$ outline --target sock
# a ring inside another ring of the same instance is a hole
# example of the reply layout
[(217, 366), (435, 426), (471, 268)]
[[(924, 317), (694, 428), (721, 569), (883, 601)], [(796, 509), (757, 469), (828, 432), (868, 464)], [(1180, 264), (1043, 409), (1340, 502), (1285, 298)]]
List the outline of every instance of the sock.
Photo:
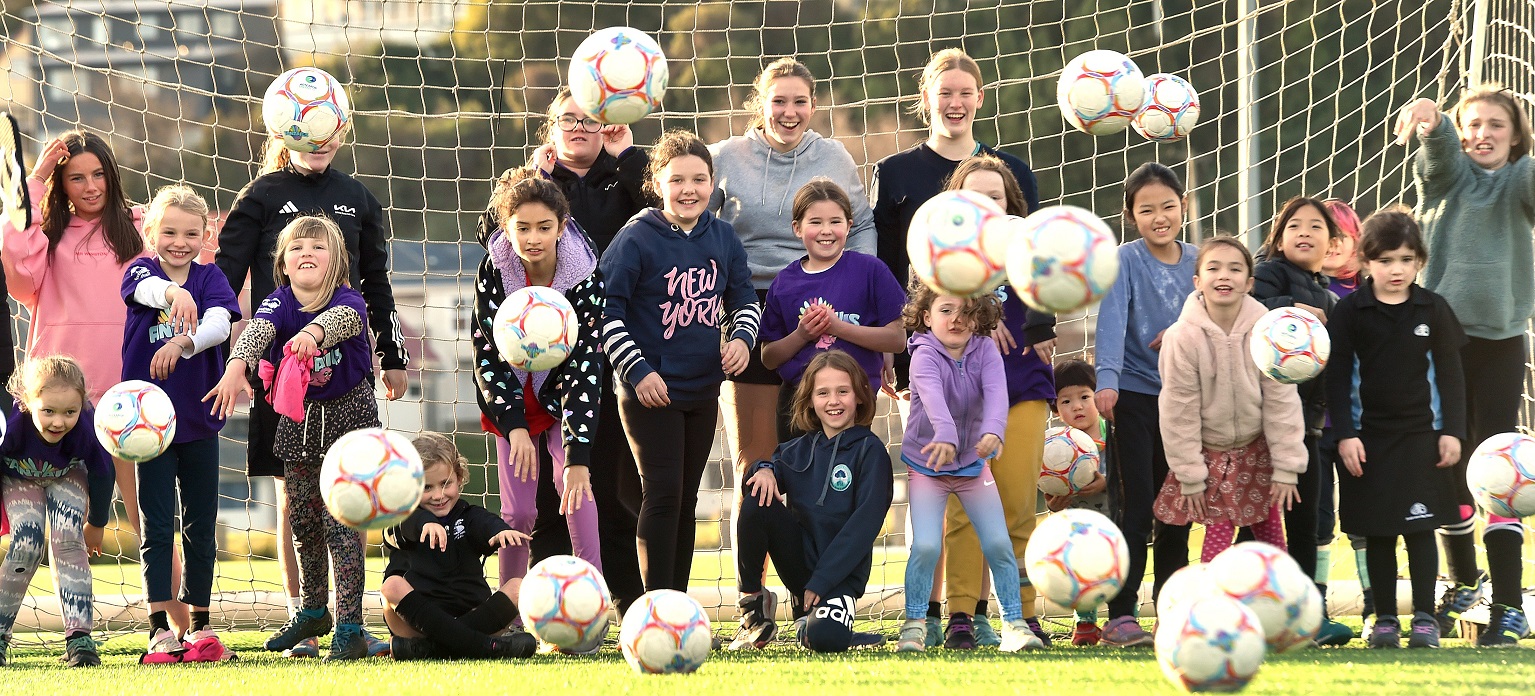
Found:
[(1317, 568), (1313, 579), (1317, 585), (1324, 586), (1328, 584), (1330, 578), (1331, 546), (1318, 546), (1317, 551)]
[(941, 602), (933, 602), (929, 601), (926, 617), (938, 618), (942, 616)]
[(498, 591), (492, 593), (491, 597), (459, 618), (464, 625), (477, 632), (492, 635), (500, 633), (517, 617), (518, 610), (515, 604), (508, 595)]
[(170, 630), (168, 621), (167, 612), (163, 611), (151, 612), (149, 617), (150, 621), (150, 634), (152, 638), (160, 629)]
[(1520, 530), (1509, 528), (1497, 528), (1484, 532), (1483, 539), (1488, 561), (1493, 603), (1522, 609), (1521, 583), (1522, 565), (1522, 550), (1523, 536)]
[(201, 611), (195, 611), (191, 612), (192, 620), (192, 632), (204, 630), (209, 627), (210, 619), (210, 611), (205, 610)]
[(296, 597), (286, 597), (286, 608), (290, 619), (296, 617), (300, 609), (300, 599)]
[(1464, 520), (1441, 528), (1438, 533), (1440, 542), (1443, 549), (1450, 578), (1458, 585), (1473, 586), (1477, 583), (1480, 573), (1476, 563), (1474, 539), (1472, 534), (1474, 527), (1474, 516), (1463, 510)]
[(1323, 620), (1327, 621), (1331, 619), (1328, 603), (1328, 589), (1326, 584), (1319, 584), (1317, 585), (1322, 601), (1322, 612)]
[(1408, 557), (1409, 577), (1412, 590), (1413, 611), (1433, 614), (1435, 610), (1435, 599), (1434, 592), (1437, 580), (1438, 556), (1432, 533), (1427, 531), (1403, 535)]
[(480, 658), (491, 656), (492, 640), (488, 635), (472, 630), (459, 619), (452, 616), (432, 602), (420, 592), (409, 592), (394, 608), (398, 614), (427, 637), (440, 644), (452, 654), (463, 657)]
[(1096, 624), (1097, 618), (1097, 609), (1092, 609), (1090, 610), (1079, 610), (1075, 612), (1076, 621), (1080, 623), (1084, 622)]
[(1362, 597), (1361, 620), (1364, 621), (1373, 615), (1374, 605), (1373, 590), (1367, 587), (1362, 590)]
[(323, 617), (326, 611), (326, 607), (321, 607), (317, 608), (309, 609), (308, 608), (299, 610), (296, 614), (295, 618), (300, 617), (312, 619), (315, 619)]
[(1380, 581), (1374, 585), (1374, 608), (1378, 619), (1397, 619), (1396, 575), (1397, 559), (1396, 554), (1397, 536), (1382, 536), (1367, 538), (1366, 554), (1372, 577)]
[(988, 600), (982, 599), (977, 602), (976, 605), (974, 616), (979, 617), (986, 617), (988, 614)]
[(66, 641), (89, 636), (91, 632), (82, 630), (77, 630), (66, 633)]

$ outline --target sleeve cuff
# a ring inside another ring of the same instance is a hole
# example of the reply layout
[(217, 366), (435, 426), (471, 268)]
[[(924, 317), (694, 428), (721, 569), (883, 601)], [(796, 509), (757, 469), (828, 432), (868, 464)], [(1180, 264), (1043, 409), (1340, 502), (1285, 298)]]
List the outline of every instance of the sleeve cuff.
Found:
[(1275, 469), (1271, 477), (1273, 482), (1285, 484), (1294, 485), (1298, 482), (1298, 473)]
[(1057, 337), (1053, 324), (1042, 324), (1035, 326), (1027, 327), (1023, 333), (1030, 346), (1048, 341)]
[(1206, 485), (1204, 481), (1200, 481), (1196, 483), (1184, 483), (1180, 482), (1181, 491), (1183, 495), (1194, 495), (1203, 493), (1206, 489)]

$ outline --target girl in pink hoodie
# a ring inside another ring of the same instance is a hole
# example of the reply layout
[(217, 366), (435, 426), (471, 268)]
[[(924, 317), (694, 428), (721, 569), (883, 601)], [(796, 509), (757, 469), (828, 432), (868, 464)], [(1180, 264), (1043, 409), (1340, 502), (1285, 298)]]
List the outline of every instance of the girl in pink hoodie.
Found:
[(1246, 247), (1233, 237), (1210, 238), (1201, 246), (1196, 259), (1195, 292), (1187, 299), (1179, 319), (1165, 333), (1159, 357), (1163, 386), (1159, 399), (1161, 433), (1165, 443), (1202, 443), (1199, 450), (1181, 446), (1167, 448), (1169, 473), (1154, 507), (1157, 518), (1169, 524), (1201, 523), (1207, 527), (1200, 560), (1207, 562), (1231, 545), (1237, 526), (1251, 526), (1258, 540), (1286, 548), (1280, 509), (1297, 502), (1296, 480), (1307, 466), (1301, 403), (1295, 386), (1265, 378), (1247, 354), (1253, 326), (1268, 310), (1248, 294), (1252, 287), (1253, 260)]

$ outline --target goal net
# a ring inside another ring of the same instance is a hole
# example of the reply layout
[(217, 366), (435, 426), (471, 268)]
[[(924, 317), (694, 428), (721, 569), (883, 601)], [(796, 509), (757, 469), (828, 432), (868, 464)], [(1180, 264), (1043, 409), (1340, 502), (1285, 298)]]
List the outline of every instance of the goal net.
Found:
[[(657, 37), (669, 58), (671, 81), (663, 112), (634, 126), (637, 143), (652, 143), (663, 129), (686, 128), (712, 143), (745, 131), (749, 86), (766, 61), (785, 55), (801, 59), (819, 79), (814, 129), (843, 143), (867, 175), (874, 161), (923, 141), (927, 131), (903, 109), (917, 94), (916, 76), (932, 51), (959, 46), (979, 61), (987, 84), (976, 136), (1026, 160), (1038, 175), (1043, 201), (1089, 207), (1118, 228), (1123, 179), (1132, 168), (1154, 159), (1175, 168), (1190, 187), (1189, 242), (1225, 231), (1257, 244), (1279, 202), (1298, 194), (1344, 199), (1363, 215), (1393, 202), (1413, 203), (1408, 148), (1393, 146), (1387, 122), (1401, 105), (1422, 96), (1448, 105), (1476, 68), (1532, 99), (1535, 5), (1531, 0), (1294, 1), (1100, 0), (935, 0), (695, 2), (676, 0), (3, 0), (0, 106), (21, 120), (31, 160), (50, 136), (79, 125), (110, 137), (131, 199), (141, 201), (163, 183), (190, 182), (221, 212), (256, 173), (261, 144), (260, 96), (281, 70), (312, 63), (347, 82), (355, 110), (355, 136), (335, 165), (355, 173), (385, 204), (388, 216), (393, 286), (412, 360), (407, 397), (380, 405), (386, 426), (408, 433), (428, 429), (452, 434), (474, 466), (467, 498), (499, 510), (493, 450), (478, 424), (467, 342), (474, 270), (483, 254), (472, 231), (497, 172), (527, 162), (543, 117), (577, 44), (595, 29), (627, 24)], [(1094, 138), (1066, 127), (1055, 103), (1055, 83), (1066, 60), (1093, 48), (1125, 51), (1145, 71), (1185, 76), (1201, 94), (1203, 113), (1192, 138), (1156, 146), (1129, 132)], [(244, 410), (223, 431), (215, 617), (227, 624), (268, 627), (285, 619), (283, 580), (277, 565), (272, 483), (244, 476)], [(720, 433), (696, 512), (699, 534), (691, 587), (724, 618), (734, 613), (734, 568), (727, 529), (734, 475)], [(136, 540), (119, 508), (105, 558), (94, 566), (100, 629), (123, 632), (146, 625)], [(866, 616), (899, 619), (905, 557), (904, 472), (897, 471), (897, 500), (876, 553)], [(60, 619), (48, 574), (39, 573), (17, 629), (58, 630)], [(1059, 357), (1091, 357), (1095, 315), (1092, 311), (1059, 318)], [(887, 401), (874, 428), (895, 451), (903, 430)], [(1333, 558), (1335, 582), (1354, 580), (1353, 558), (1344, 540)], [(369, 558), (369, 620), (375, 622), (382, 560)], [(18, 344), (26, 337), (24, 312), (16, 311)]]

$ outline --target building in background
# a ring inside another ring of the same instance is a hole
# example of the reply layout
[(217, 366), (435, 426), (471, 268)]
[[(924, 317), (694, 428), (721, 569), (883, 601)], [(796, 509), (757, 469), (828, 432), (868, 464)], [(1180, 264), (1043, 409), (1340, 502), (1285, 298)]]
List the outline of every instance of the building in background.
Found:
[(311, 62), (333, 56), (345, 56), (364, 49), (371, 51), (381, 43), (414, 45), (439, 42), (448, 38), (454, 26), (456, 12), (467, 7), (470, 3), (458, 0), (276, 0), (279, 7), (279, 27), (285, 59)]

